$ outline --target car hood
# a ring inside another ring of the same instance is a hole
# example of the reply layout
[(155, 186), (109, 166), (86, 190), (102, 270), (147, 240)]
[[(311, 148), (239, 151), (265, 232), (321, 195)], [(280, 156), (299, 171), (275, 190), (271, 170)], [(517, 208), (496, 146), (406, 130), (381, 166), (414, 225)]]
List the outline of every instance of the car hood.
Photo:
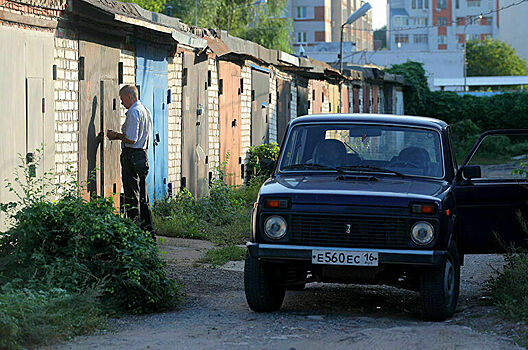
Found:
[(261, 197), (273, 196), (290, 198), (294, 204), (340, 204), (374, 206), (406, 207), (413, 201), (440, 202), (442, 195), (448, 187), (448, 183), (441, 180), (434, 180), (411, 177), (402, 178), (393, 176), (377, 175), (375, 180), (370, 180), (366, 177), (359, 179), (350, 178), (342, 179), (335, 175), (280, 175), (268, 180), (262, 187), (260, 193)]

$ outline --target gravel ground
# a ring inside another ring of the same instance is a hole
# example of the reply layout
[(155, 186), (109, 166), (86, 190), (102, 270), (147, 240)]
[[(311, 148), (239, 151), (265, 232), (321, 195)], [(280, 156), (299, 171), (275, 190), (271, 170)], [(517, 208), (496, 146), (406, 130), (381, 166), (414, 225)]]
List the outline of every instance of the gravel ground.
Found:
[(78, 337), (67, 343), (56, 345), (52, 349), (300, 349), (517, 349), (512, 339), (522, 329), (522, 325), (509, 323), (494, 316), (495, 309), (482, 303), (484, 282), (489, 276), (493, 266), (502, 266), (502, 256), (492, 255), (480, 255), (467, 257), (466, 264), (462, 269), (461, 294), (458, 311), (452, 319), (439, 323), (424, 322), (417, 319), (418, 306), (416, 293), (385, 286), (331, 285), (316, 283), (309, 284), (304, 291), (287, 293), (283, 307), (279, 312), (264, 314), (253, 313), (247, 308), (243, 288), (243, 276), (240, 263), (229, 264), (228, 269), (197, 266), (192, 263), (213, 246), (207, 242), (177, 239), (166, 239), (161, 249), (167, 251), (166, 257), (169, 262), (169, 274), (184, 285), (187, 295), (179, 310), (168, 313), (143, 316), (129, 316), (110, 321), (110, 329), (92, 336)]

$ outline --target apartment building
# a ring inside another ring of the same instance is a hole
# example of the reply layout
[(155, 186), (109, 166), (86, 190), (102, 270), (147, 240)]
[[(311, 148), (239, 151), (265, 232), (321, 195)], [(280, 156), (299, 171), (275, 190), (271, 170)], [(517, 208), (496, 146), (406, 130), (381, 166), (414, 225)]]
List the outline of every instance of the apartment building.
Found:
[(501, 7), (505, 7), (511, 5), (516, 5), (504, 9), (499, 12), (499, 34), (498, 39), (507, 43), (513, 47), (520, 56), (528, 62), (528, 43), (526, 39), (526, 35), (528, 32), (528, 22), (526, 19), (528, 12), (528, 2), (520, 3), (516, 0), (501, 0), (500, 3)]
[(499, 0), (387, 0), (387, 28), (387, 44), (389, 50), (428, 51), (447, 50), (455, 50), (463, 48), (463, 43), (467, 40), (483, 40), (487, 38), (498, 38), (498, 16), (496, 11), (499, 5)]
[[(364, 2), (360, 0), (290, 0), (288, 6), (288, 14), (293, 20), (293, 44), (295, 48), (301, 46), (308, 47), (320, 44), (326, 42), (340, 42), (340, 37), (341, 25), (345, 22), (349, 15), (359, 8)], [(354, 42), (356, 50), (373, 50), (372, 14), (369, 12), (353, 24), (345, 27), (343, 40), (346, 42)]]

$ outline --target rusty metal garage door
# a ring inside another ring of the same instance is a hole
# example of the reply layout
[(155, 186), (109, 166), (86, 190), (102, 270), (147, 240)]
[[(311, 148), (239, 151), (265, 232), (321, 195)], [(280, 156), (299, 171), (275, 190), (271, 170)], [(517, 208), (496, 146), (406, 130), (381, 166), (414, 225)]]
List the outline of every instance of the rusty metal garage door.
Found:
[(338, 85), (330, 84), (329, 85), (328, 92), (329, 96), (330, 106), (330, 113), (340, 113), (341, 109), (341, 105), (339, 87)]
[[(52, 75), (54, 59), (54, 39), (53, 34), (3, 26), (0, 26), (0, 86), (0, 151), (0, 204), (16, 200), (16, 195), (5, 187), (6, 180), (15, 183), (15, 172), (21, 163), (20, 156), (35, 155), (38, 148), (39, 154), (42, 158), (36, 169), (37, 176), (49, 171), (54, 171), (55, 160), (54, 84)], [(4, 213), (0, 211), (0, 232), (7, 228)]]
[(88, 183), (86, 196), (95, 195), (113, 197), (116, 208), (118, 209), (121, 184), (121, 171), (119, 158), (121, 147), (121, 141), (109, 141), (104, 135), (107, 129), (120, 131), (119, 101), (119, 86), (117, 81), (120, 50), (116, 48), (93, 42), (89, 40), (79, 40), (80, 75), (79, 94), (79, 116), (80, 120), (79, 135), (79, 178), (82, 183)]
[(343, 84), (342, 86), (341, 84), (341, 99), (340, 97), (341, 105), (341, 113), (350, 113), (350, 109), (349, 90), (347, 85)]
[(302, 79), (298, 78), (297, 83), (297, 116), (307, 115), (309, 110), (310, 104), (310, 92), (308, 88), (308, 82), (306, 79)]
[(207, 116), (208, 90), (208, 57), (204, 54), (197, 56), (193, 53), (189, 52), (185, 52), (183, 57), (182, 90), (182, 109), (183, 113), (182, 132), (182, 188), (186, 188), (196, 198), (200, 198), (208, 194), (209, 190), (208, 155), (208, 120)]
[[(220, 162), (226, 162), (226, 175), (225, 180), (228, 185), (242, 185), (244, 176), (244, 170), (241, 155), (241, 88), (240, 84), (241, 74), (241, 67), (235, 63), (227, 61), (218, 61), (219, 81), (219, 118), (220, 140)], [(226, 156), (229, 152), (229, 157)]]
[(355, 86), (352, 89), (352, 93), (353, 99), (352, 97), (353, 106), (352, 104), (353, 109), (353, 113), (360, 113), (360, 92), (359, 87)]
[(292, 82), (280, 79), (277, 79), (277, 140), (279, 145), (281, 145), (290, 119), (291, 107), (291, 83)]
[(379, 87), (376, 85), (372, 85), (372, 113), (378, 113), (379, 97)]
[(257, 146), (269, 142), (269, 124), (268, 107), (270, 98), (269, 83), (269, 71), (266, 69), (252, 65), (252, 84), (251, 99), (252, 103), (251, 114), (251, 146)]
[(364, 84), (363, 87), (363, 113), (370, 113), (371, 103), (371, 98), (370, 85), (368, 84)]
[(317, 80), (312, 80), (312, 105), (313, 103), (312, 112), (315, 114), (322, 113), (322, 108), (324, 97), (323, 89), (324, 83), (324, 82)]

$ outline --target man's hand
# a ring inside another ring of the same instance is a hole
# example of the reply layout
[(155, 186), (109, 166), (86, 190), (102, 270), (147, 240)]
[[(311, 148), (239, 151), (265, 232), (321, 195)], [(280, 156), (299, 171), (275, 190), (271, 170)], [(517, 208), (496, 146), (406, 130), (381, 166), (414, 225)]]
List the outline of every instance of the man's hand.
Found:
[(111, 130), (110, 130), (107, 131), (107, 136), (109, 140), (115, 140), (119, 139), (119, 133)]

